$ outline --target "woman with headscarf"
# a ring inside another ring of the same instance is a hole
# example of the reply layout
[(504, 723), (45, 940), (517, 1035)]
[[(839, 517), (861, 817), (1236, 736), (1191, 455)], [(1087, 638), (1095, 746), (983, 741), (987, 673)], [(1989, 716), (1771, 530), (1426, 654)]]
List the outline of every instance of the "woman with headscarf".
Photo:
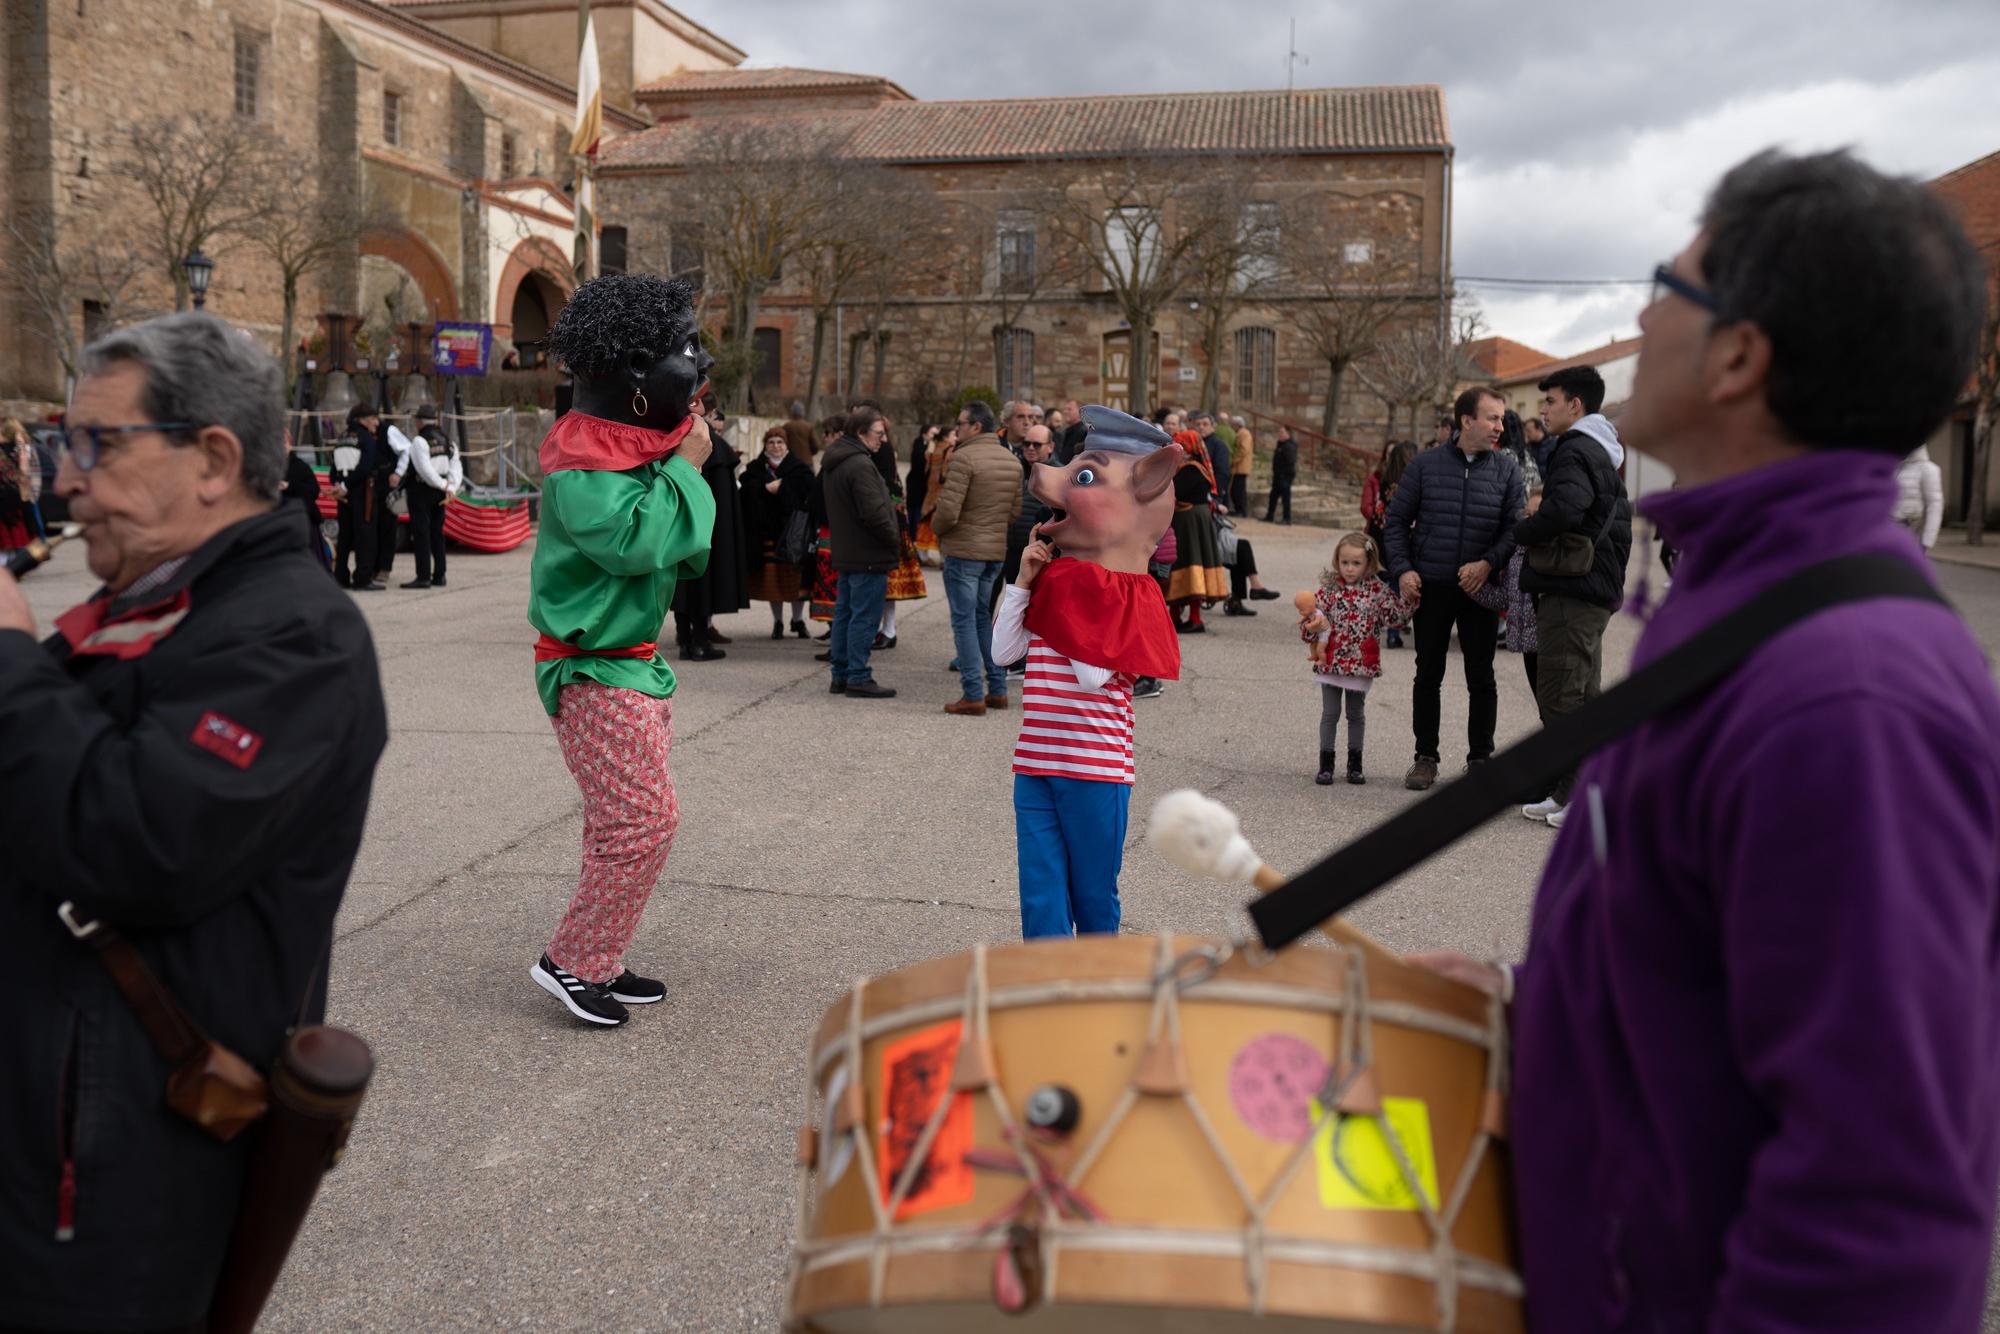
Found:
[(1229, 572), (1221, 557), (1216, 536), (1212, 505), (1216, 481), (1203, 439), (1193, 431), (1183, 430), (1171, 437), (1186, 455), (1174, 477), (1175, 505), (1171, 528), (1175, 538), (1176, 555), (1168, 579), (1167, 597), (1179, 633), (1204, 633), (1202, 607), (1230, 596)]
[(765, 433), (762, 452), (745, 467), (740, 484), (747, 561), (750, 565), (749, 598), (769, 603), (773, 619), (772, 639), (785, 637), (784, 603), (791, 603), (791, 631), (800, 639), (810, 638), (804, 622), (805, 605), (799, 564), (782, 560), (776, 547), (794, 516), (806, 514), (813, 475), (811, 467), (792, 452), (784, 425), (771, 426)]

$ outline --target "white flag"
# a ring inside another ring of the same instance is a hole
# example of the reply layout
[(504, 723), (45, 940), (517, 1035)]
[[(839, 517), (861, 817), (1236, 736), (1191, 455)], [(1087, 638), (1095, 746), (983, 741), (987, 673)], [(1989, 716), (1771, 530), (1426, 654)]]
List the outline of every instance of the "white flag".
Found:
[(586, 25), (579, 60), (576, 118), (570, 149), (574, 156), (595, 156), (601, 135), (602, 111), (601, 80), (593, 16)]

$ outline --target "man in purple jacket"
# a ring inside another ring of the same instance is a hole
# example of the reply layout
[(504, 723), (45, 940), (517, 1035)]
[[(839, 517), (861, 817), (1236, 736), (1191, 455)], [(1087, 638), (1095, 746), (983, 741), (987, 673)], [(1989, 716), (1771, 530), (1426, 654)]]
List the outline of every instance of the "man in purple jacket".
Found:
[[(1881, 598), (1832, 608), (1775, 636), (1717, 689), (1599, 752), (1580, 773), (1573, 808), (1543, 877), (1514, 994), (1513, 1160), (1532, 1331), (1976, 1331), (1981, 1323), (2000, 1170), (2000, 700), (1974, 637), (1941, 605)], [(1891, 520), (1897, 461), (1944, 419), (1971, 371), (1986, 296), (1978, 259), (1944, 208), (1916, 184), (1884, 177), (1842, 153), (1796, 158), (1766, 152), (1725, 175), (1689, 248), (1659, 270), (1630, 402), (1620, 425), (1628, 440), (1673, 467), (1681, 489), (1643, 501), (1641, 511), (1682, 554), (1672, 590), (1640, 639), (1633, 668), (1655, 660), (1786, 575), (1838, 554), (1886, 551), (1927, 569), (1914, 539)], [(1419, 961), (1504, 995), (1507, 973), (1453, 954)]]

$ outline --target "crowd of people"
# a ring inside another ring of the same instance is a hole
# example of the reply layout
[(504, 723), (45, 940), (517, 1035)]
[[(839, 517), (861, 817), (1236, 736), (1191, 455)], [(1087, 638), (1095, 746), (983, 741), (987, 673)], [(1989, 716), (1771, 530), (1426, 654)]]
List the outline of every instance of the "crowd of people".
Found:
[[(1767, 151), (1719, 181), (1687, 246), (1657, 270), (1624, 429), (1679, 479), (1643, 511), (1683, 556), (1633, 655), (1637, 667), (1694, 663), (1724, 626), (1756, 637), (1715, 687), (1637, 717), (1548, 793), (1549, 815), (1576, 810), (1549, 854), (1519, 967), (1433, 950), (1404, 959), (1477, 990), (1507, 1015), (1505, 1096), (1480, 1103), (1490, 1131), (1504, 1118), (1527, 1329), (1974, 1330), (1985, 1317), (2000, 1160), (2000, 753), (2000, 697), (1976, 637), (1932, 582), (1922, 553), (1932, 479), (1909, 455), (1948, 417), (1978, 358), (1989, 293), (1983, 262), (1937, 195), (1836, 152), (1797, 157)], [(21, 762), (0, 770), (0, 934), (17, 986), (0, 1048), (1, 1328), (203, 1329), (231, 1266), (242, 1203), (276, 1189), (256, 1134), (223, 1135), (186, 1092), (272, 1068), (289, 1035), (323, 1018), (339, 913), (389, 732), (382, 677), (366, 621), (303, 552), (286, 496), (281, 369), (237, 329), (199, 312), (119, 328), (84, 350), (54, 486), (80, 525), (97, 591), (43, 629), (12, 573), (0, 570), (0, 726)], [(530, 975), (577, 1019), (612, 1028), (667, 992), (626, 960), (680, 820), (669, 762), (675, 675), (655, 640), (685, 586), (717, 580), (684, 610), (689, 645), (714, 611), (753, 591), (711, 571), (718, 489), (743, 506), (695, 394), (707, 375), (689, 283), (621, 273), (579, 287), (551, 335), (578, 397), (541, 445), (545, 490), (529, 596), (537, 692), (583, 800), (582, 872)], [(1050, 832), (1021, 844), (1023, 881), (1047, 890), (1048, 931), (1116, 929), (1133, 668), (1176, 669), (1179, 645), (1161, 605), (1178, 589), (1186, 634), (1202, 604), (1254, 596), (1254, 559), (1224, 562), (1214, 517), (1241, 511), (1199, 422), (1137, 426), (1129, 459), (1104, 463), (1144, 512), (1143, 539), (1084, 570), (1030, 530), (995, 633), (982, 602), (1028, 501), (1013, 473), (1034, 414), (967, 405), (954, 452), (910, 519), (879, 407), (852, 405), (809, 482), (764, 439), (758, 541), (799, 569), (755, 584), (775, 616), (827, 595), (834, 688), (863, 698), (892, 587), (927, 520), (972, 633), (957, 635), (962, 683), (988, 701), (995, 656), (1069, 661), (1047, 687), (1106, 691), (1120, 724), (1096, 792), (1017, 782), (1017, 830), (1060, 826), (1070, 882), (1058, 902)], [(1514, 457), (1503, 403), (1485, 388), (1461, 395), (1436, 441), (1378, 477), (1370, 532), (1342, 536), (1304, 614), (1325, 714), (1358, 750), (1373, 636), (1407, 618), (1417, 649), (1415, 788), (1439, 776), (1438, 693), (1455, 631), (1471, 696), (1467, 765), (1491, 755), (1497, 606), (1533, 610), (1531, 675), (1545, 720), (1579, 710), (1597, 689), (1603, 635), (1629, 556), (1631, 515), (1599, 378), (1577, 369), (1544, 381), (1539, 440)], [(379, 447), (340, 483), (365, 524), (397, 468)], [(1112, 657), (1099, 608), (1113, 586), (1151, 613)], [(1045, 412), (1033, 450), (1076, 448), (1067, 404), (1060, 438)], [(350, 584), (383, 572), (357, 525)], [(1151, 546), (1171, 504), (1180, 553)]]

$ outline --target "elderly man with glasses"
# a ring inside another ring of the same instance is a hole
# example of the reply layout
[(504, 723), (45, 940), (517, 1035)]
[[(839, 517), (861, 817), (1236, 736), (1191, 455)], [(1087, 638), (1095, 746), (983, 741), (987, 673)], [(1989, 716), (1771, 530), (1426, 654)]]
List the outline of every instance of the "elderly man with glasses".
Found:
[(0, 1274), (0, 1328), (149, 1329), (202, 1327), (237, 1211), (255, 1135), (220, 1143), (168, 1108), (164, 1095), (171, 1066), (91, 945), (115, 928), (205, 1035), (266, 1071), (293, 1023), (317, 1023), (324, 1011), (331, 930), (357, 850), (386, 724), (379, 672), (365, 621), (298, 541), (297, 516), (278, 504), (286, 463), (280, 369), (239, 331), (208, 315), (184, 313), (114, 332), (87, 348), (66, 423), (67, 449), (55, 482), (88, 541), (87, 566), (103, 587), (57, 620), (45, 641), (15, 579), (0, 572), (0, 727), (12, 759), (0, 775), (0, 943), (10, 976), (9, 1021), (0, 1040)]

